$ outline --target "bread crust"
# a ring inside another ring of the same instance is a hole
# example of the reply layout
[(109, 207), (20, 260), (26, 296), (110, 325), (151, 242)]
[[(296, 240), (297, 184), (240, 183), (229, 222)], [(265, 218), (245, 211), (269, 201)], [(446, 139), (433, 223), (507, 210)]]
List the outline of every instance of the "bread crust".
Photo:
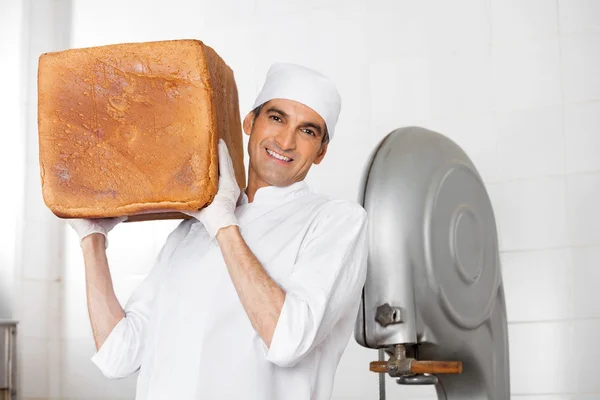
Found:
[(245, 186), (244, 154), (236, 83), (233, 72), (213, 49), (198, 40), (171, 40), (155, 42), (128, 43), (76, 49), (42, 54), (39, 59), (38, 76), (38, 121), (41, 183), (44, 201), (53, 213), (62, 218), (100, 218), (124, 216), (140, 220), (174, 218), (182, 218), (183, 214), (171, 211), (197, 210), (211, 203), (218, 188), (218, 139), (223, 138), (229, 149), (240, 189)]

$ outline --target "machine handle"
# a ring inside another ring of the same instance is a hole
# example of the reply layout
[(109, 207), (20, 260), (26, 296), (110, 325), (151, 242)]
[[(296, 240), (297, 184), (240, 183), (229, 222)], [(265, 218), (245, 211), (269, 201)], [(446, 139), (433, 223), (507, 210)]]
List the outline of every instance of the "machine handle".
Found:
[(418, 374), (461, 374), (463, 369), (462, 362), (458, 361), (420, 361), (416, 360), (411, 362), (411, 373)]
[(386, 361), (374, 361), (370, 363), (369, 371), (373, 372), (382, 373), (387, 373), (388, 371), (388, 362)]
[[(463, 367), (461, 361), (424, 361), (412, 360), (410, 363), (410, 367), (409, 374), (458, 374), (462, 373)], [(389, 372), (390, 368), (389, 369), (390, 363), (387, 361), (374, 361), (370, 363), (370, 372), (385, 373)]]

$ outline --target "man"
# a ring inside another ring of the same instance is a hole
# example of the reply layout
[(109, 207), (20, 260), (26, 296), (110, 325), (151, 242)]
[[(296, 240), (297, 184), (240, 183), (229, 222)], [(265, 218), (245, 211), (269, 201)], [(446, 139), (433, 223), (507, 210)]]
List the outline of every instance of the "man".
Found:
[(139, 369), (136, 399), (211, 399), (301, 400), (330, 398), (337, 366), (351, 335), (366, 274), (367, 240), (366, 213), (357, 203), (331, 200), (311, 192), (304, 181), (311, 166), (321, 162), (333, 137), (341, 102), (338, 92), (330, 80), (313, 70), (292, 64), (276, 64), (271, 67), (253, 110), (243, 120), (243, 131), (250, 136), (248, 147), (249, 158), (248, 185), (241, 194), (236, 183), (230, 157), (223, 141), (219, 143), (219, 190), (212, 204), (201, 211), (188, 213), (195, 218), (182, 222), (169, 236), (148, 276), (134, 292), (123, 310), (115, 297), (106, 258), (107, 233), (123, 219), (77, 220), (70, 222), (80, 236), (85, 262), (89, 310), (97, 351), (92, 360), (108, 378), (126, 377)]

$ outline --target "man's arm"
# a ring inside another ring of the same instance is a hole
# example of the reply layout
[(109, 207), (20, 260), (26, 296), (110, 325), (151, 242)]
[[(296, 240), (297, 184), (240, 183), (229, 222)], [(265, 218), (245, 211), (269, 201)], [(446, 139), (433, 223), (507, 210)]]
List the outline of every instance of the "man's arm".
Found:
[(84, 238), (81, 242), (85, 267), (87, 300), (88, 310), (95, 342), (97, 350), (100, 348), (116, 325), (125, 315), (124, 311), (119, 302), (115, 294), (106, 255), (105, 242), (105, 236), (99, 233), (95, 233)]
[[(327, 337), (341, 319), (356, 312), (366, 273), (367, 241), (367, 224), (365, 211), (358, 206), (342, 202), (332, 202), (315, 217), (310, 235), (306, 238), (291, 274), (280, 286), (272, 280), (244, 241), (237, 226), (224, 227), (218, 231), (217, 238), (234, 286), (252, 325), (267, 347), (265, 355), (266, 359), (281, 367), (292, 367)], [(343, 335), (349, 332), (338, 332)]]
[(285, 300), (286, 294), (268, 275), (258, 260), (248, 247), (239, 230), (235, 214), (236, 202), (240, 194), (240, 190), (235, 179), (235, 171), (225, 143), (221, 138), (218, 145), (219, 157), (219, 187), (215, 197), (209, 206), (199, 211), (189, 212), (184, 212), (200, 221), (206, 229), (210, 237), (217, 237), (223, 256), (236, 291), (254, 329), (261, 337), (264, 343), (269, 347)]
[(236, 291), (253, 327), (263, 340), (267, 347), (269, 347), (285, 300), (285, 291), (278, 286), (276, 282), (272, 280), (256, 257), (251, 251), (244, 240), (237, 225), (232, 225), (219, 230), (217, 237), (223, 256)]
[(105, 236), (110, 229), (104, 229), (102, 225), (108, 226), (111, 221), (70, 220), (69, 222), (80, 235), (85, 266), (88, 308), (97, 351), (91, 359), (107, 378), (121, 378), (129, 376), (140, 368), (144, 353), (146, 331), (156, 295), (168, 269), (170, 258), (177, 247), (189, 232), (191, 224), (183, 221), (168, 237), (157, 257), (153, 267), (147, 276), (131, 295), (124, 308), (120, 304), (115, 294), (105, 250), (107, 246)]

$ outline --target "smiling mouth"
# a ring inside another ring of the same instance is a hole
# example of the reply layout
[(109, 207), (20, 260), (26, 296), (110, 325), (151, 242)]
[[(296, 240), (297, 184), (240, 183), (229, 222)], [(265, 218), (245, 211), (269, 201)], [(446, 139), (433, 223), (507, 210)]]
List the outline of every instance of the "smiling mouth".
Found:
[(294, 160), (290, 158), (277, 153), (269, 149), (266, 149), (266, 152), (271, 156), (281, 161), (290, 162)]

